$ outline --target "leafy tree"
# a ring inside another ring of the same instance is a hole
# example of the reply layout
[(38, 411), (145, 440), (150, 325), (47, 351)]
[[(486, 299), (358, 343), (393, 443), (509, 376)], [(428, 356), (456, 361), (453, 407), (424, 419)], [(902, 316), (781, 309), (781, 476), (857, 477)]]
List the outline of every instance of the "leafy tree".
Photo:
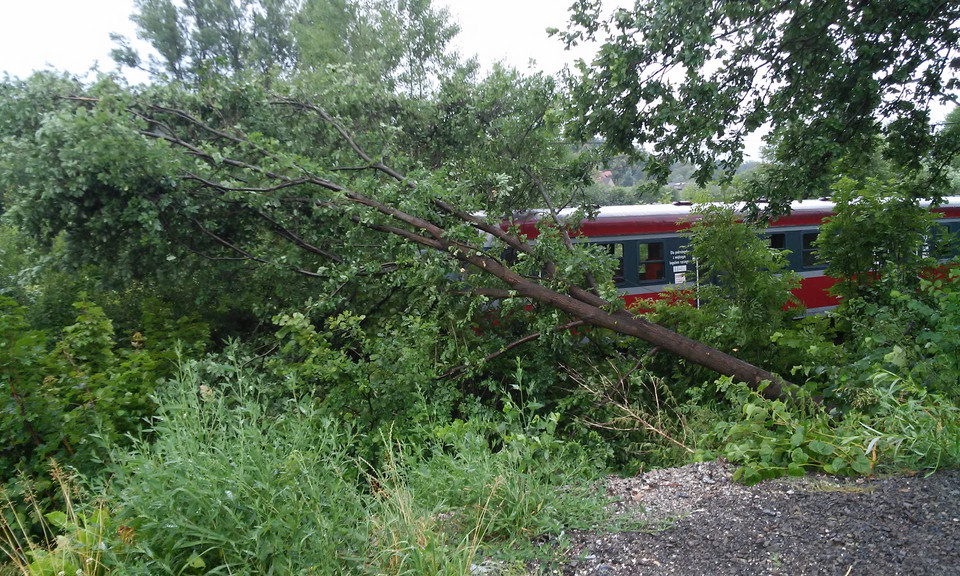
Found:
[(698, 297), (701, 303), (701, 312), (707, 318), (723, 320), (712, 325), (714, 336), (708, 340), (724, 344), (756, 362), (771, 355), (771, 336), (786, 325), (791, 317), (796, 315), (799, 303), (791, 292), (799, 286), (799, 279), (788, 267), (786, 256), (782, 251), (771, 248), (758, 226), (738, 221), (736, 213), (728, 207), (706, 205), (697, 209), (702, 218), (692, 225), (691, 253), (697, 263), (699, 277), (711, 280), (698, 286)]
[(391, 67), (382, 54), (382, 39), (378, 33), (376, 14), (371, 5), (347, 0), (306, 0), (292, 22), (290, 30), (293, 35), (300, 58), (298, 68), (302, 71), (312, 71), (323, 70), (327, 65), (341, 66), (350, 64), (383, 77)]
[[(181, 4), (168, 0), (137, 0), (132, 20), (137, 24), (138, 36), (149, 42), (160, 58), (152, 56), (148, 67), (155, 74), (165, 74), (179, 81), (193, 81), (215, 75), (236, 76), (244, 73), (289, 74), (293, 71), (324, 71), (327, 66), (346, 66), (370, 81), (386, 81), (391, 87), (420, 97), (436, 88), (438, 79), (457, 64), (457, 56), (448, 51), (449, 43), (460, 29), (449, 22), (449, 12), (435, 8), (430, 0), (214, 0), (186, 0)], [(114, 51), (114, 58), (125, 65), (140, 66), (140, 57), (124, 38), (116, 37), (120, 47)]]
[[(131, 18), (137, 25), (139, 37), (149, 42), (159, 55), (160, 59), (151, 58), (151, 70), (155, 73), (165, 72), (181, 82), (204, 73), (236, 74), (250, 67), (266, 72), (274, 68), (288, 66), (294, 61), (293, 42), (288, 29), (294, 12), (295, 3), (289, 0), (186, 0), (181, 5), (168, 0), (137, 0), (135, 4), (136, 11)], [(139, 65), (139, 57), (121, 38), (117, 38), (121, 43), (121, 48), (113, 53), (116, 60), (129, 65)]]
[[(950, 147), (955, 150), (960, 150), (960, 107), (956, 107), (945, 119), (941, 143), (942, 146)], [(948, 194), (953, 195), (960, 195), (960, 155), (956, 155), (952, 161), (948, 170)]]
[(457, 61), (456, 56), (448, 53), (446, 48), (459, 31), (459, 26), (449, 23), (449, 12), (445, 8), (437, 10), (432, 5), (432, 0), (395, 0), (388, 3), (381, 9), (382, 31), (388, 38), (386, 42), (388, 49), (397, 60), (395, 78), (398, 85), (404, 92), (421, 98), (430, 92), (435, 79)]
[[(789, 199), (819, 194), (831, 183), (837, 160), (848, 158), (853, 166), (879, 148), (904, 173), (915, 173), (927, 164), (936, 175), (957, 150), (937, 145), (939, 136), (930, 126), (930, 105), (955, 98), (960, 82), (956, 73), (960, 68), (960, 5), (936, 0), (886, 0), (863, 3), (838, 1), (784, 0), (774, 2), (675, 0), (638, 0), (632, 9), (621, 8), (602, 20), (600, 0), (580, 0), (573, 5), (570, 29), (561, 35), (568, 45), (604, 35), (603, 43), (593, 63), (579, 63), (579, 74), (572, 82), (574, 130), (586, 139), (600, 134), (611, 151), (649, 156), (648, 172), (663, 179), (674, 160), (696, 162), (701, 183), (711, 178), (718, 167), (731, 174), (741, 162), (744, 137), (769, 124), (777, 170), (768, 180), (765, 192), (782, 210)], [(925, 189), (919, 193), (938, 195), (938, 189)]]
[[(943, 256), (939, 247), (947, 231), (936, 227), (936, 215), (909, 193), (909, 188), (901, 183), (871, 179), (861, 182), (843, 178), (833, 188), (836, 213), (823, 226), (816, 245), (820, 255), (828, 265), (826, 272), (840, 281), (833, 290), (842, 297), (875, 299), (884, 297), (891, 289), (909, 292), (917, 290), (925, 269), (935, 265), (938, 256)], [(875, 286), (880, 278), (882, 289), (878, 291)]]

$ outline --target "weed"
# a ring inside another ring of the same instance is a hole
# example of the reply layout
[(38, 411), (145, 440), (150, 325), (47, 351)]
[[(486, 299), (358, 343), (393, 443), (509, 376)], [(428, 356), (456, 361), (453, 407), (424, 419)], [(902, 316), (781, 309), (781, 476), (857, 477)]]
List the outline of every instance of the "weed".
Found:
[[(55, 462), (50, 461), (50, 475), (58, 488), (64, 503), (63, 509), (43, 513), (36, 495), (28, 488), (22, 496), (28, 509), (39, 519), (41, 533), (39, 537), (34, 536), (8, 492), (3, 489), (0, 510), (0, 548), (17, 574), (28, 576), (55, 576), (65, 574), (82, 574), (86, 576), (105, 576), (111, 573), (108, 558), (114, 554), (111, 532), (111, 518), (102, 500), (98, 500), (90, 507), (79, 500), (82, 493), (78, 481)], [(30, 486), (29, 478), (21, 478), (21, 485)]]

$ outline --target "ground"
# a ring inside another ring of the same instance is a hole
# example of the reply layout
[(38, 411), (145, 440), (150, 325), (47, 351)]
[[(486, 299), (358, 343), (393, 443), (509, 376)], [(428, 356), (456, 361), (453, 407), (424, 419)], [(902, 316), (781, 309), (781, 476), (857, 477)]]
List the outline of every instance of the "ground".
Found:
[(816, 475), (763, 482), (751, 487), (732, 482), (734, 467), (719, 461), (643, 473), (635, 478), (608, 478), (607, 485), (616, 514), (640, 515), (647, 523), (644, 531), (611, 532), (605, 531), (572, 532), (543, 544), (564, 550), (564, 564), (537, 567), (535, 572), (572, 575), (861, 575), (889, 575), (960, 574), (960, 471), (854, 479)]

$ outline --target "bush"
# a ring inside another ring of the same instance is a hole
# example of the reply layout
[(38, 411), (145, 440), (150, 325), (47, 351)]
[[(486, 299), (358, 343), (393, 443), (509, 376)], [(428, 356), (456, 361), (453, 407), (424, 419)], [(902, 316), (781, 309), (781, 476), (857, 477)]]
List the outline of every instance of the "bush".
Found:
[[(902, 181), (883, 181), (876, 179), (868, 179), (862, 182), (843, 178), (832, 187), (835, 214), (823, 224), (816, 245), (819, 254), (823, 261), (828, 263), (826, 274), (839, 279), (833, 290), (835, 294), (848, 299), (863, 298), (871, 302), (882, 302), (892, 289), (908, 292), (916, 289), (923, 270), (934, 264), (938, 249), (930, 235), (935, 228), (937, 215), (921, 205), (913, 183)], [(883, 283), (878, 286), (877, 279), (882, 279)], [(943, 239), (942, 230), (938, 241)]]
[(715, 425), (712, 431), (702, 439), (703, 446), (718, 446), (717, 452), (702, 450), (700, 456), (709, 458), (719, 454), (740, 466), (734, 477), (749, 483), (784, 475), (801, 476), (811, 471), (850, 475), (899, 470), (933, 469), (960, 466), (960, 409), (954, 401), (929, 393), (911, 381), (881, 370), (874, 374), (869, 394), (873, 397), (872, 410), (830, 414), (816, 407), (810, 411), (778, 401), (769, 401), (742, 384), (723, 379), (720, 386), (734, 406), (733, 410)]
[(158, 381), (168, 370), (163, 360), (166, 352), (145, 344), (145, 338), (139, 332), (126, 342), (118, 343), (111, 321), (99, 306), (87, 301), (75, 302), (76, 317), (73, 323), (65, 327), (59, 340), (50, 345), (47, 333), (31, 329), (27, 319), (28, 309), (5, 297), (0, 297), (0, 402), (9, 408), (0, 415), (0, 483), (12, 480), (19, 469), (31, 476), (42, 476), (50, 458), (88, 474), (96, 474), (105, 455), (103, 442), (122, 443), (127, 435), (138, 430), (142, 419), (152, 414), (154, 407), (151, 396)]
[(263, 384), (233, 357), (227, 362), (185, 362), (177, 379), (160, 395), (158, 413), (150, 432), (156, 441), (138, 440), (130, 454), (117, 454), (114, 486), (118, 517), (132, 529), (134, 545), (128, 568), (132, 573), (157, 574), (225, 573), (240, 574), (300, 574), (305, 570), (332, 573), (361, 571), (366, 541), (362, 495), (359, 488), (360, 465), (346, 453), (353, 440), (349, 432), (318, 412), (316, 404), (292, 383), (287, 400), (272, 406), (257, 394)]

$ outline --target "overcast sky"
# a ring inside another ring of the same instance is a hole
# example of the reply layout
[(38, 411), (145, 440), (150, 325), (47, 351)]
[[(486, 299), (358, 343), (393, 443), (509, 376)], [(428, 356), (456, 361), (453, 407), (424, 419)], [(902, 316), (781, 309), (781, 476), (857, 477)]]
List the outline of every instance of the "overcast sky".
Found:
[[(108, 35), (113, 31), (132, 39), (136, 37), (135, 28), (129, 17), (133, 9), (133, 0), (0, 0), (0, 70), (19, 77), (25, 77), (33, 71), (50, 67), (83, 75), (97, 61), (102, 71), (115, 68), (108, 52), (114, 47)], [(570, 0), (435, 0), (437, 5), (447, 4), (453, 18), (462, 28), (455, 45), (462, 56), (478, 55), (484, 67), (501, 59), (522, 70), (527, 70), (530, 59), (537, 61), (537, 68), (551, 73), (559, 70), (574, 57), (563, 49), (558, 40), (547, 38), (546, 27), (565, 28)]]
[[(50, 67), (82, 75), (97, 63), (101, 70), (112, 70), (115, 66), (108, 54), (113, 46), (109, 36), (112, 31), (135, 40), (135, 25), (128, 19), (133, 9), (133, 0), (0, 0), (0, 71), (26, 78), (32, 71)], [(452, 17), (462, 28), (454, 46), (463, 57), (478, 55), (482, 65), (488, 69), (494, 61), (504, 61), (522, 71), (528, 71), (532, 60), (536, 69), (554, 74), (577, 57), (589, 59), (590, 53), (585, 48), (575, 53), (565, 52), (558, 40), (546, 36), (547, 27), (565, 28), (572, 0), (435, 0), (435, 4), (448, 6)], [(757, 157), (761, 141), (754, 134), (747, 143), (747, 155)], [(934, 106), (934, 120), (941, 120), (952, 107)], [(146, 75), (134, 76), (128, 71), (131, 82), (145, 81)]]

